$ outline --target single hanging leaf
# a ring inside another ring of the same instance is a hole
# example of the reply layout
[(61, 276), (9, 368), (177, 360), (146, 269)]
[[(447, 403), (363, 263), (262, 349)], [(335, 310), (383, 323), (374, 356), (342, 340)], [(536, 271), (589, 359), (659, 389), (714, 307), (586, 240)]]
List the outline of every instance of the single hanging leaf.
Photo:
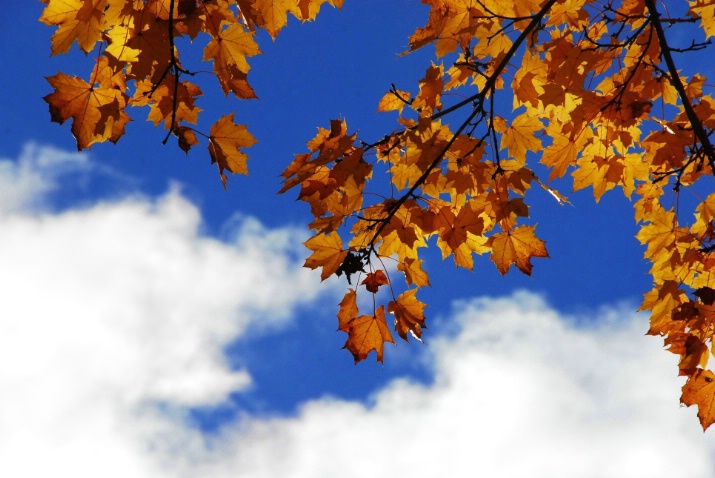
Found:
[(367, 290), (372, 293), (376, 293), (381, 285), (390, 284), (383, 270), (377, 270), (376, 272), (372, 272), (368, 273), (366, 277), (361, 284), (365, 285)]
[(428, 286), (430, 285), (428, 275), (422, 268), (422, 260), (409, 257), (397, 264), (397, 269), (405, 274), (405, 279), (409, 285), (414, 285), (418, 287)]
[(377, 354), (377, 361), (382, 363), (383, 359), (384, 342), (395, 343), (385, 321), (385, 313), (384, 306), (380, 306), (375, 312), (374, 316), (364, 315), (356, 318), (348, 323), (348, 332), (349, 336), (344, 346), (348, 350), (352, 353), (355, 363), (366, 359), (369, 353), (374, 350)]
[(184, 126), (180, 126), (174, 129), (174, 133), (178, 139), (179, 146), (184, 152), (188, 154), (190, 148), (195, 145), (199, 144), (197, 137), (193, 130)]
[(421, 341), (422, 329), (426, 327), (424, 313), (424, 309), (427, 305), (416, 299), (416, 295), (417, 289), (410, 289), (399, 296), (395, 301), (391, 301), (388, 305), (388, 311), (394, 315), (395, 319), (395, 329), (400, 337), (406, 341), (408, 340), (407, 333), (412, 333), (414, 337)]
[(211, 128), (208, 149), (213, 162), (218, 165), (220, 175), (222, 183), (226, 188), (226, 180), (225, 170), (235, 174), (248, 174), (246, 163), (248, 156), (238, 149), (252, 146), (257, 141), (247, 130), (245, 125), (238, 125), (233, 122), (234, 112), (220, 118)]
[(688, 380), (683, 387), (682, 391), (681, 402), (687, 406), (698, 405), (698, 417), (704, 430), (708, 428), (715, 420), (715, 375), (709, 370), (698, 369)]
[(350, 288), (342, 300), (339, 305), (339, 311), (337, 315), (338, 319), (338, 330), (346, 332), (349, 332), (349, 323), (356, 318), (359, 312), (356, 301), (356, 293), (354, 289)]
[(349, 251), (343, 249), (341, 239), (338, 233), (334, 232), (328, 234), (319, 234), (313, 237), (304, 243), (307, 248), (313, 251), (312, 255), (305, 260), (304, 267), (315, 269), (322, 266), (321, 276), (321, 280), (325, 280), (337, 271), (343, 263)]

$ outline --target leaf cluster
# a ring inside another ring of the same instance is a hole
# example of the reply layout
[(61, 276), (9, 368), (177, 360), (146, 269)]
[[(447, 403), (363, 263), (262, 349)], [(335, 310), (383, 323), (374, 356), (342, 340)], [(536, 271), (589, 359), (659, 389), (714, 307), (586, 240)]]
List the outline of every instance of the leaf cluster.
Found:
[(200, 88), (186, 79), (201, 72), (183, 65), (177, 39), (184, 38), (194, 41), (198, 38), (207, 39), (203, 52), (203, 61), (212, 63), (212, 71), (225, 95), (231, 94), (239, 99), (253, 99), (257, 96), (248, 81), (249, 58), (261, 53), (255, 35), (257, 29), (266, 30), (273, 39), (287, 23), (289, 14), (303, 21), (313, 20), (324, 3), (339, 7), (344, 0), (41, 0), (46, 6), (39, 21), (57, 28), (51, 40), (52, 55), (68, 52), (74, 43), (85, 53), (97, 51), (96, 62), (87, 80), (62, 73), (46, 78), (55, 91), (45, 97), (53, 121), (61, 124), (70, 119), (78, 151), (108, 140), (115, 143), (125, 134), (125, 126), (131, 119), (127, 107), (149, 107), (148, 120), (168, 130), (164, 143), (173, 135), (184, 152), (199, 144), (199, 137), (205, 138), (211, 161), (216, 164), (224, 188), (227, 181), (226, 172), (247, 174), (247, 156), (243, 150), (257, 142), (244, 126), (235, 123), (233, 113), (221, 116), (206, 133), (197, 129), (200, 108), (196, 105), (203, 93)]
[[(596, 201), (611, 190), (620, 189), (632, 202), (653, 281), (640, 309), (651, 312), (650, 334), (662, 336), (669, 351), (679, 356), (679, 374), (686, 378), (681, 402), (698, 406), (703, 429), (715, 422), (715, 375), (708, 367), (715, 330), (715, 195), (712, 191), (715, 174), (715, 99), (705, 71), (685, 73), (682, 65), (692, 56), (710, 48), (715, 32), (715, 5), (710, 0), (682, 0), (659, 4), (652, 0), (526, 0), (515, 2), (492, 0), (421, 0), (430, 8), (427, 22), (409, 37), (409, 52), (429, 46), (435, 48), (435, 60), (413, 85), (392, 86), (377, 103), (378, 111), (393, 115), (396, 126), (379, 139), (360, 138), (343, 119), (332, 120), (284, 170), (282, 193), (293, 189), (310, 208), (312, 237), (305, 243), (310, 252), (304, 266), (320, 270), (322, 279), (345, 275), (349, 287), (338, 308), (338, 328), (348, 335), (345, 347), (358, 363), (374, 351), (382, 362), (385, 342), (395, 343), (391, 331), (420, 340), (426, 327), (425, 304), (416, 297), (420, 288), (430, 285), (423, 252), (433, 246), (459, 267), (473, 270), (475, 255), (487, 255), (501, 275), (515, 269), (531, 275), (533, 259), (549, 257), (546, 247), (529, 218), (532, 195), (547, 193), (563, 206), (570, 202), (554, 185), (570, 180), (574, 192), (590, 188)], [(65, 52), (75, 40), (86, 53), (101, 45), (89, 82), (60, 73), (47, 79), (56, 91), (46, 97), (53, 122), (71, 121), (79, 149), (100, 141), (118, 141), (129, 118), (126, 106), (150, 106), (149, 119), (178, 138), (179, 146), (187, 152), (203, 135), (225, 185), (225, 171), (246, 173), (244, 149), (256, 140), (227, 114), (202, 135), (195, 128), (200, 88), (183, 79), (193, 73), (182, 65), (174, 37), (208, 35), (204, 53), (224, 93), (247, 99), (256, 96), (247, 81), (248, 58), (259, 53), (254, 33), (260, 27), (275, 37), (290, 14), (302, 20), (313, 19), (324, 2), (339, 7), (343, 0), (48, 0), (41, 21), (58, 27), (53, 39), (53, 53)], [(698, 199), (693, 210), (679, 206), (684, 191)], [(359, 311), (358, 294), (371, 294), (372, 308)], [(136, 85), (130, 96), (127, 83)]]

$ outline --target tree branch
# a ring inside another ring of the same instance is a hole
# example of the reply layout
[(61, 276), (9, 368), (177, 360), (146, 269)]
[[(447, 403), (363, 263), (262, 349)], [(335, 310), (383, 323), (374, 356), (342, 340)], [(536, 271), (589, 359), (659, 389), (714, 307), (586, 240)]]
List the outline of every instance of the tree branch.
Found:
[[(541, 9), (532, 17), (530, 22), (511, 46), (486, 82), (483, 89), (478, 93), (457, 104), (461, 107), (472, 102), (477, 102), (469, 116), (460, 126), (449, 141), (408, 191), (388, 209), (386, 216), (377, 228), (366, 248), (372, 250), (379, 236), (400, 208), (414, 193), (417, 189), (423, 185), (429, 175), (441, 162), (458, 137), (464, 130), (483, 109), (484, 100), (489, 92), (494, 93), (496, 82), (515, 54), (529, 35), (535, 29), (557, 0), (548, 0)], [(448, 111), (453, 111), (457, 108), (453, 107)], [(433, 119), (438, 116), (434, 114)]]
[(714, 176), (715, 174), (715, 149), (710, 141), (709, 137), (700, 119), (697, 115), (685, 89), (676, 67), (671, 53), (673, 50), (669, 47), (655, 3), (655, 0), (644, 0), (649, 13), (650, 21), (656, 32), (661, 48), (661, 55), (668, 68), (671, 83), (678, 93), (697, 140), (701, 143), (709, 164)]

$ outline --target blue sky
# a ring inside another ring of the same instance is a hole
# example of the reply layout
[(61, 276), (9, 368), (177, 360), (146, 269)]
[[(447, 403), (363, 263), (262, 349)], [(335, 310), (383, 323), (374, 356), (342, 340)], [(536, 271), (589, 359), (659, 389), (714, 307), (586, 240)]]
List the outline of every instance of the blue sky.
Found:
[(356, 366), (343, 347), (344, 334), (335, 332), (337, 305), (347, 284), (335, 278), (320, 284), (319, 275), (302, 267), (309, 211), (291, 192), (277, 197), (282, 170), (321, 126), (340, 116), (365, 139), (376, 139), (393, 127), (393, 116), (375, 113), (377, 102), (392, 84), (410, 90), (431, 60), (431, 48), (402, 58), (409, 34), (426, 19), (427, 9), (412, 0), (347, 0), (342, 12), (326, 8), (313, 24), (292, 24), (274, 41), (259, 37), (263, 54), (253, 59), (249, 78), (261, 101), (225, 100), (210, 76), (202, 79), (204, 117), (212, 119), (234, 110), (260, 142), (250, 150), (249, 177), (232, 176), (225, 192), (206, 153), (198, 148), (187, 157), (174, 145), (161, 146), (165, 131), (152, 128), (139, 110), (118, 145), (95, 145), (89, 153), (77, 154), (68, 127), (51, 123), (43, 97), (51, 91), (44, 77), (62, 71), (84, 77), (91, 66), (82, 53), (49, 58), (50, 29), (38, 23), (41, 2), (10, 2), (0, 20), (0, 57), (5, 70), (0, 77), (0, 265), (0, 281), (7, 295), (0, 305), (0, 372), (0, 476), (150, 476), (353, 477), (373, 468), (373, 476), (543, 476), (598, 477), (712, 476), (715, 471), (713, 431), (703, 435), (693, 409), (678, 407), (679, 387), (675, 357), (662, 351), (661, 340), (644, 336), (648, 318), (634, 313), (651, 281), (635, 235), (632, 207), (618, 190), (605, 196), (597, 207), (589, 190), (569, 196), (574, 206), (561, 207), (546, 194), (532, 194), (532, 215), (552, 257), (536, 260), (532, 278), (514, 271), (502, 278), (487, 258), (477, 259), (474, 273), (458, 269), (434, 253), (426, 259), (433, 286), (420, 294), (429, 305), (425, 345), (414, 342), (386, 348), (384, 367), (371, 358)]

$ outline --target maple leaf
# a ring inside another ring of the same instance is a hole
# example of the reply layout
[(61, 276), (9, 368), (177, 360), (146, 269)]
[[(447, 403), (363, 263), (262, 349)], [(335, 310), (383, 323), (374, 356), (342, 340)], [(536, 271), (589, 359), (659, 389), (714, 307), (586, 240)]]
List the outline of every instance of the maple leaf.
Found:
[[(149, 105), (151, 109), (147, 118), (156, 125), (163, 123), (166, 129), (171, 129), (183, 121), (194, 124), (198, 122), (198, 113), (202, 110), (195, 105), (197, 97), (202, 95), (201, 88), (187, 81), (180, 82), (176, 85), (174, 76), (168, 74), (163, 82), (157, 85), (147, 81), (137, 83), (137, 91), (132, 105)], [(175, 124), (172, 125), (172, 118)]]
[(687, 406), (698, 405), (698, 417), (704, 430), (708, 428), (711, 424), (715, 422), (715, 375), (709, 370), (698, 369), (693, 375), (689, 377), (682, 390), (681, 402)]
[(398, 297), (396, 300), (388, 302), (388, 312), (392, 313), (395, 317), (395, 329), (400, 337), (406, 341), (408, 340), (407, 334), (410, 333), (416, 338), (421, 341), (422, 329), (426, 327), (425, 322), (424, 309), (427, 305), (416, 299), (416, 295), (417, 289), (409, 289)]
[(194, 131), (189, 128), (185, 126), (179, 126), (173, 130), (174, 134), (177, 136), (179, 145), (182, 150), (188, 154), (188, 152), (192, 146), (199, 144), (198, 140)]
[(455, 50), (460, 44), (460, 34), (465, 33), (477, 25), (477, 13), (484, 13), (474, 10), (474, 2), (470, 0), (423, 0), (423, 3), (431, 4), (431, 8), (427, 25), (416, 30), (409, 40), (411, 49), (415, 50), (432, 42), (435, 43), (437, 56), (440, 57)]
[(415, 109), (423, 109), (426, 113), (430, 113), (436, 109), (438, 110), (442, 108), (441, 93), (444, 87), (444, 82), (442, 78), (444, 74), (442, 65), (438, 66), (433, 64), (427, 69), (425, 76), (420, 82), (420, 92), (414, 99), (411, 106)]
[(441, 223), (439, 236), (437, 244), (442, 251), (442, 255), (445, 259), (449, 254), (453, 254), (455, 265), (469, 269), (473, 269), (472, 253), (482, 254), (490, 250), (487, 243), (487, 238), (482, 235), (485, 225), (481, 212), (469, 205), (460, 209), (456, 215), (449, 209), (443, 208), (438, 218)]
[(103, 13), (108, 0), (49, 0), (39, 20), (48, 25), (59, 25), (51, 40), (52, 44), (52, 54), (66, 53), (76, 40), (83, 52), (90, 52), (101, 38)]
[(213, 60), (215, 73), (225, 94), (230, 91), (240, 98), (256, 98), (253, 90), (245, 79), (250, 67), (245, 57), (261, 54), (252, 32), (245, 31), (241, 25), (234, 24), (215, 34), (205, 48), (203, 57), (204, 61)]
[(222, 117), (211, 127), (208, 147), (212, 162), (217, 164), (222, 182), (225, 188), (227, 179), (223, 171), (228, 171), (232, 173), (247, 174), (246, 162), (248, 158), (246, 154), (239, 150), (239, 148), (249, 147), (256, 143), (255, 139), (247, 130), (245, 125), (238, 125), (233, 122), (234, 113)]
[(294, 0), (264, 0), (257, 2), (255, 7), (259, 13), (261, 18), (259, 25), (266, 29), (274, 40), (278, 33), (287, 23), (287, 16), (289, 12), (295, 16), (300, 16), (301, 12)]
[(337, 315), (338, 319), (338, 330), (346, 332), (349, 332), (349, 323), (356, 318), (359, 312), (357, 304), (357, 296), (354, 289), (350, 288), (343, 298), (339, 305), (339, 311)]
[(690, 8), (690, 13), (700, 18), (700, 24), (704, 31), (705, 31), (706, 39), (712, 36), (715, 37), (715, 3), (711, 0), (689, 0)]
[(348, 322), (347, 327), (349, 336), (343, 348), (345, 348), (352, 353), (355, 363), (366, 359), (370, 352), (374, 350), (377, 355), (377, 362), (383, 362), (384, 342), (395, 343), (386, 323), (384, 306), (381, 306), (375, 310), (375, 315), (365, 315), (357, 317)]
[(368, 273), (366, 277), (361, 284), (365, 285), (366, 288), (369, 292), (376, 293), (381, 285), (390, 284), (383, 270), (377, 270), (376, 272), (372, 272)]
[(401, 113), (405, 106), (406, 105), (411, 103), (411, 96), (409, 92), (398, 90), (395, 89), (385, 94), (380, 100), (378, 106), (378, 111), (385, 112), (396, 110)]
[(490, 258), (495, 264), (497, 268), (502, 275), (506, 274), (512, 264), (515, 264), (522, 272), (531, 276), (532, 266), (530, 259), (533, 257), (549, 257), (544, 242), (536, 237), (534, 233), (535, 226), (521, 226), (514, 229), (494, 234), (487, 243), (492, 249), (492, 253)]
[(398, 263), (397, 269), (405, 274), (406, 281), (410, 285), (416, 285), (417, 287), (430, 286), (428, 275), (422, 268), (422, 261), (418, 259), (409, 257)]
[(320, 234), (313, 237), (304, 243), (307, 248), (313, 251), (310, 257), (305, 261), (304, 266), (314, 269), (322, 266), (321, 280), (325, 280), (337, 271), (343, 263), (348, 254), (348, 250), (344, 250), (342, 246), (342, 241), (338, 233), (333, 232), (329, 234)]
[(96, 87), (77, 77), (71, 77), (61, 72), (46, 79), (56, 91), (43, 98), (49, 105), (52, 121), (62, 124), (68, 119), (72, 118), (72, 125), (71, 130), (76, 140), (78, 150), (89, 148), (94, 143), (109, 140), (115, 143), (123, 133), (125, 124), (129, 121), (129, 117), (124, 111), (126, 104), (126, 97), (118, 90), (114, 88)]

